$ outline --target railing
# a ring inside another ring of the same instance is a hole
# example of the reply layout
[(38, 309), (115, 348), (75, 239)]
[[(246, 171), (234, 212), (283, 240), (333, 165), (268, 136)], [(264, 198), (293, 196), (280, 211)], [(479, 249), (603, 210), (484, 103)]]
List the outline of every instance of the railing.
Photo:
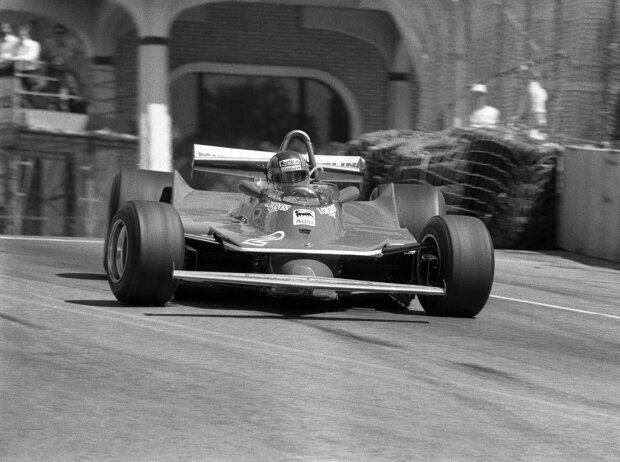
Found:
[(61, 92), (56, 93), (50, 92), (31, 91), (21, 90), (20, 78), (24, 78), (41, 81), (56, 82), (60, 87), (60, 79), (39, 74), (35, 74), (16, 72), (14, 75), (14, 83), (15, 87), (14, 94), (14, 108), (23, 107), (23, 101), (24, 97), (33, 96), (46, 97), (44, 98), (63, 100), (79, 100), (83, 99), (80, 97)]
[[(61, 175), (47, 167), (54, 166), (58, 171), (58, 165), (65, 164), (65, 155), (61, 146), (48, 146), (49, 141), (33, 139), (32, 146), (24, 145), (24, 136), (19, 134), (22, 129), (38, 129), (67, 132), (81, 132), (86, 126), (88, 114), (68, 112), (69, 104), (82, 99), (80, 96), (67, 94), (61, 79), (38, 72), (24, 72), (17, 70), (11, 75), (0, 77), (0, 178), (2, 201), (0, 205), (0, 232), (15, 234), (19, 234), (43, 227), (43, 225), (31, 225), (48, 220), (39, 212), (30, 210), (31, 196), (40, 196), (37, 174), (46, 169), (51, 181), (73, 181), (71, 175), (65, 178), (64, 167), (60, 169)], [(63, 203), (61, 209), (75, 207), (71, 204), (82, 201), (81, 195), (73, 197), (76, 193), (62, 192), (56, 202)], [(50, 157), (50, 150), (58, 153), (55, 158)], [(27, 86), (22, 85), (27, 78)], [(65, 233), (72, 230), (67, 228)], [(42, 201), (43, 197), (37, 199)]]
[[(84, 129), (87, 119), (86, 111), (73, 111), (70, 106), (80, 101), (84, 101), (81, 96), (70, 93), (60, 78), (47, 75), (41, 72), (24, 72), (17, 69), (12, 76), (0, 77), (4, 83), (0, 84), (0, 130), (4, 138), (11, 134), (6, 132), (12, 128), (22, 126), (38, 128), (80, 130)], [(0, 138), (0, 146), (6, 144)], [(22, 85), (26, 81), (30, 83), (26, 86)], [(40, 68), (44, 67), (42, 62)]]

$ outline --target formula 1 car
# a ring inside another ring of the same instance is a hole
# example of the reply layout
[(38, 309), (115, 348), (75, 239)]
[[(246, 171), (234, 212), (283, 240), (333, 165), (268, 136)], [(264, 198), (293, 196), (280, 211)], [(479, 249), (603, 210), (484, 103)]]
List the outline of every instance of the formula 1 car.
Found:
[[(300, 296), (334, 300), (345, 294), (366, 293), (384, 293), (405, 306), (417, 295), (423, 309), (434, 316), (475, 317), (486, 304), (493, 283), (494, 251), (490, 236), (484, 224), (475, 217), (446, 215), (445, 202), (439, 189), (425, 185), (391, 184), (378, 185), (367, 200), (359, 200), (359, 187), (322, 180), (323, 175), (363, 175), (363, 159), (315, 155), (309, 135), (296, 129), (285, 137), (277, 154), (265, 152), (195, 145), (192, 172), (208, 171), (216, 175), (239, 171), (237, 191), (191, 188), (179, 172), (170, 173), (140, 170), (122, 170), (115, 175), (111, 188), (104, 261), (111, 290), (120, 302), (135, 305), (161, 305), (172, 299), (181, 281), (257, 289), (275, 296)], [(290, 149), (291, 140), (302, 141), (306, 152), (302, 155)], [(290, 182), (279, 183), (286, 176)]]

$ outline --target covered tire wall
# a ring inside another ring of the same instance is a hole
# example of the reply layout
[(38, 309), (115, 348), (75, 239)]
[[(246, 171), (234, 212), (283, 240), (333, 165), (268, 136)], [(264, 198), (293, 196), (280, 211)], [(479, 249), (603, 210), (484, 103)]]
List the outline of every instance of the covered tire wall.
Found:
[[(442, 285), (445, 281), (446, 295), (442, 297), (420, 295), (419, 300), (424, 310), (431, 315), (457, 317), (474, 317), (483, 309), (489, 297), (494, 277), (494, 251), (491, 237), (484, 224), (476, 217), (450, 215), (433, 217), (424, 228), (421, 241), (434, 244), (435, 250), (421, 255), (418, 259), (416, 274), (420, 284)], [(424, 265), (436, 265), (429, 271)]]
[(169, 204), (151, 201), (129, 201), (120, 207), (111, 221), (106, 242), (105, 258), (109, 285), (116, 298), (123, 303), (138, 305), (161, 305), (172, 299), (179, 282), (172, 278), (173, 269), (183, 269), (185, 257), (185, 250), (183, 226), (177, 211)]
[[(170, 193), (173, 182), (173, 174), (168, 172), (153, 171), (133, 169), (121, 169), (114, 176), (111, 187), (107, 211), (107, 228), (104, 240), (104, 249), (107, 248), (107, 240), (112, 219), (121, 206), (126, 202), (132, 200), (158, 201), (171, 202)], [(106, 269), (106, 259), (104, 255), (104, 269)]]
[(533, 140), (518, 129), (491, 130), (468, 128), (453, 128), (435, 132), (425, 132), (406, 130), (387, 130), (365, 134), (347, 144), (347, 155), (361, 155), (366, 162), (362, 197), (368, 197), (375, 185), (382, 183), (426, 184), (440, 187), (445, 197), (450, 214), (475, 216), (485, 221), (497, 248), (530, 249), (553, 249), (556, 241), (557, 208), (559, 195), (556, 189), (556, 175), (564, 149), (556, 144)]

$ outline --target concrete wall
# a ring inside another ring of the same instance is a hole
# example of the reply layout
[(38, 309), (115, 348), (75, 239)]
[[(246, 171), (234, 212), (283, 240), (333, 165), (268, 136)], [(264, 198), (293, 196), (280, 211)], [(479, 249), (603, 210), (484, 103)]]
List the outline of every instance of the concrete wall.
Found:
[(564, 160), (564, 170), (562, 178), (562, 189), (560, 209), (558, 244), (561, 249), (619, 262), (620, 260), (620, 151), (616, 150), (579, 147), (567, 147)]
[(109, 191), (113, 176), (119, 168), (135, 168), (137, 164), (137, 139), (131, 136), (96, 133), (49, 132), (36, 130), (20, 129), (15, 132), (10, 150), (0, 152), (0, 234), (103, 237), (107, 220), (107, 207)]

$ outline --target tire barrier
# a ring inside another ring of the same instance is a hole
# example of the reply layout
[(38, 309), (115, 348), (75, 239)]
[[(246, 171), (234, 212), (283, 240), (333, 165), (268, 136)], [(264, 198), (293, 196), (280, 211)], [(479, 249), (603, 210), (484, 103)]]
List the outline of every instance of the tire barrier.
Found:
[(366, 170), (362, 194), (367, 196), (377, 184), (390, 182), (401, 183), (427, 184), (440, 187), (445, 197), (448, 213), (453, 214), (475, 216), (483, 220), (491, 234), (496, 248), (531, 249), (547, 249), (555, 247), (558, 200), (556, 189), (556, 170), (563, 151), (558, 144), (535, 142), (516, 130), (454, 129), (429, 133), (413, 131), (393, 130), (369, 133), (348, 144), (348, 155), (360, 155), (366, 159)]

